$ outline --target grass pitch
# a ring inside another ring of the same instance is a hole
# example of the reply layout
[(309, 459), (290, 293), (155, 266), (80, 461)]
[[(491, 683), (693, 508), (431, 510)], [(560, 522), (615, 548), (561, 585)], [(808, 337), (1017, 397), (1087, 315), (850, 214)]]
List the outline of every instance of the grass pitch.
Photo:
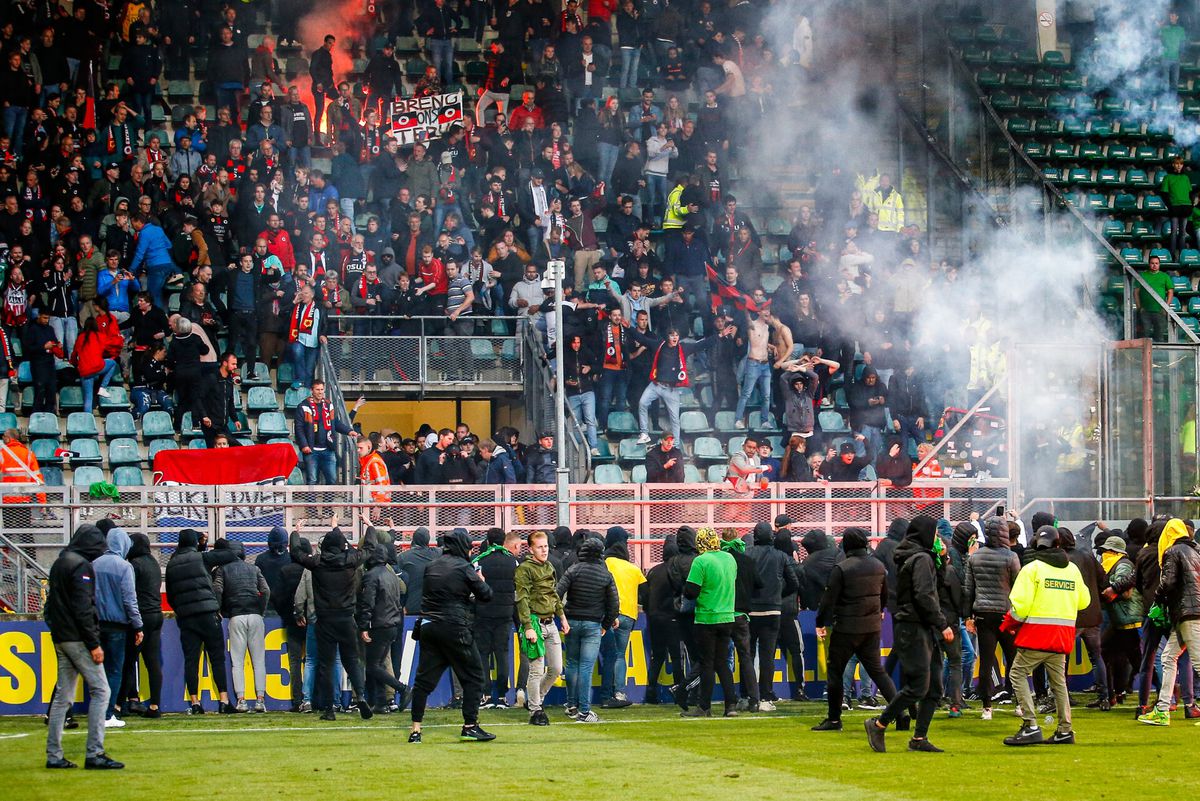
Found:
[[(1195, 757), (1200, 729), (1177, 712), (1169, 729), (1136, 724), (1128, 705), (1108, 713), (1075, 709), (1077, 745), (1006, 748), (1000, 741), (1019, 727), (1011, 706), (997, 707), (994, 721), (982, 722), (977, 709), (954, 721), (939, 711), (929, 736), (946, 754), (909, 753), (906, 733), (889, 731), (887, 755), (870, 752), (861, 726), (868, 712), (845, 713), (843, 733), (813, 733), (808, 729), (823, 717), (823, 705), (783, 703), (775, 713), (682, 721), (675, 706), (637, 706), (622, 710), (599, 710), (602, 724), (568, 723), (559, 708), (549, 709), (551, 727), (530, 727), (524, 711), (482, 711), (481, 724), (498, 735), (488, 745), (458, 741), (459, 714), (444, 709), (428, 712), (422, 745), (407, 745), (408, 714), (377, 716), (370, 722), (345, 714), (336, 722), (321, 722), (313, 715), (168, 716), (158, 721), (132, 719), (124, 730), (109, 730), (105, 748), (128, 767), (118, 772), (44, 770), (44, 727), (39, 717), (0, 719), (0, 770), (4, 797), (16, 801), (71, 798), (173, 801), (196, 797), (208, 799), (378, 799), (389, 797), (491, 801), (542, 799), (780, 799), (811, 798), (868, 801), (967, 798), (977, 801), (1010, 801), (1027, 796), (1091, 800), (1127, 796), (1140, 787), (1153, 787), (1155, 797), (1200, 798), (1200, 771)], [(83, 729), (65, 733), (66, 756), (83, 765)]]

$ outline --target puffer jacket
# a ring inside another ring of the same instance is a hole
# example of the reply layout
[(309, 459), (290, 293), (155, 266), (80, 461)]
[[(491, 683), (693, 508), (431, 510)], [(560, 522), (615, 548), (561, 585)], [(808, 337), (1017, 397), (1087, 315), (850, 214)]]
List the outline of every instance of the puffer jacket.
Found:
[[(1192, 536), (1180, 520), (1172, 519), (1167, 523), (1160, 538), (1158, 550), (1161, 554), (1162, 573), (1155, 600), (1168, 608), (1172, 623), (1187, 620), (1200, 619), (1200, 552)], [(1174, 538), (1173, 542), (1164, 548), (1170, 538)]]
[(843, 535), (842, 545), (847, 558), (834, 565), (817, 611), (816, 622), (817, 627), (832, 627), (836, 632), (846, 634), (862, 634), (879, 633), (882, 629), (881, 613), (887, 601), (886, 570), (881, 562), (869, 555), (867, 534), (860, 529), (850, 527)]
[(410, 548), (400, 555), (398, 563), (401, 571), (406, 577), (407, 591), (405, 605), (406, 611), (410, 614), (416, 614), (420, 612), (423, 600), (424, 575), (428, 566), (442, 554), (438, 548), (429, 546), (429, 533), (426, 527), (418, 527), (413, 534)]
[(486, 602), (492, 598), (492, 590), (468, 560), (472, 544), (469, 534), (463, 528), (456, 528), (444, 537), (442, 554), (425, 568), (423, 597), (420, 614), (424, 620), (457, 627), (469, 628), (474, 621), (473, 608), (475, 601)]
[(594, 537), (585, 540), (578, 549), (579, 561), (570, 567), (558, 582), (557, 593), (563, 598), (564, 610), (568, 620), (576, 620), (598, 622), (607, 630), (617, 620), (619, 612), (619, 597), (615, 581), (602, 559), (604, 548), (603, 541)]
[(294, 532), (290, 535), (289, 543), (292, 559), (312, 572), (315, 611), (319, 619), (327, 615), (353, 615), (356, 606), (359, 569), (365, 555), (359, 549), (347, 546), (346, 540), (339, 528), (335, 528), (322, 538), (320, 555), (305, 554), (300, 546), (298, 533)]
[(799, 597), (802, 609), (817, 610), (819, 606), (833, 569), (838, 560), (838, 551), (829, 545), (828, 539), (823, 532), (812, 530), (801, 539), (801, 545), (809, 554), (800, 566), (801, 583)]
[(1090, 594), (1090, 601), (1087, 607), (1079, 611), (1076, 622), (1076, 629), (1098, 627), (1102, 624), (1101, 593), (1110, 586), (1107, 576), (1090, 548), (1081, 549), (1076, 547), (1075, 535), (1068, 529), (1059, 527), (1060, 543), (1068, 558), (1079, 570)]
[(218, 612), (219, 606), (203, 554), (198, 550), (199, 536), (195, 530), (187, 529), (180, 533), (178, 546), (169, 560), (165, 570), (166, 599), (178, 618), (185, 618)]
[(896, 567), (894, 557), (895, 550), (904, 537), (909, 521), (905, 518), (896, 518), (890, 524), (885, 537), (876, 547), (873, 554), (885, 567), (887, 578), (888, 595), (887, 608), (894, 613), (896, 598)]
[(157, 559), (153, 555), (148, 537), (140, 532), (130, 533), (131, 545), (127, 558), (134, 570), (137, 601), (145, 629), (152, 630), (161, 627), (163, 618), (161, 603), (162, 579), (162, 569)]
[(371, 544), (365, 562), (365, 569), (358, 595), (356, 621), (360, 631), (397, 627), (403, 624), (405, 584), (392, 568), (390, 548), (376, 541)]
[(968, 558), (965, 580), (965, 603), (973, 616), (981, 613), (1002, 615), (1008, 611), (1010, 604), (1009, 598), (1013, 584), (1021, 568), (1020, 559), (1009, 549), (1008, 524), (1000, 517), (991, 517), (985, 524), (984, 545)]
[(936, 522), (927, 516), (918, 516), (911, 521), (905, 538), (896, 549), (895, 557), (897, 565), (897, 604), (894, 618), (896, 622), (914, 623), (926, 626), (939, 632), (946, 628), (947, 622), (942, 611), (938, 590), (938, 578), (935, 558), (932, 551)]
[(61, 551), (51, 568), (46, 603), (43, 615), (51, 634), (53, 642), (82, 642), (89, 650), (100, 646), (99, 618), (95, 604), (95, 578), (92, 562), (103, 554), (106, 548), (105, 536), (92, 524), (82, 524), (76, 529), (68, 546)]
[(760, 585), (751, 597), (751, 610), (755, 612), (773, 612), (782, 610), (782, 600), (785, 595), (794, 594), (798, 588), (793, 571), (787, 570), (787, 560), (783, 553), (774, 548), (774, 531), (768, 523), (760, 522), (755, 527), (753, 533), (753, 547), (747, 551), (747, 555), (753, 560)]
[(265, 615), (270, 599), (270, 588), (259, 567), (244, 561), (244, 547), (241, 542), (231, 541), (228, 548), (239, 558), (220, 567), (214, 572), (213, 587), (222, 615), (227, 618), (245, 615)]
[(1116, 598), (1111, 602), (1106, 602), (1105, 607), (1111, 625), (1122, 629), (1137, 628), (1141, 626), (1145, 615), (1143, 599), (1135, 586), (1136, 574), (1133, 562), (1127, 557), (1121, 557), (1111, 568), (1107, 574), (1110, 586), (1116, 594)]

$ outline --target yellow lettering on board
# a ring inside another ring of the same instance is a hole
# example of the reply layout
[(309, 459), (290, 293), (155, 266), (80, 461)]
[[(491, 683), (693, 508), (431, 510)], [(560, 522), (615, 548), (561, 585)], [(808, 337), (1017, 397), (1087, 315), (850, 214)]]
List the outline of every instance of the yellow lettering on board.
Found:
[(33, 699), (37, 689), (37, 675), (31, 665), (17, 654), (32, 654), (36, 651), (33, 638), (24, 632), (18, 631), (0, 632), (0, 703), (14, 705), (25, 704)]
[[(277, 700), (289, 700), (292, 675), (290, 668), (290, 655), (285, 652), (286, 634), (286, 628), (280, 627), (266, 633), (265, 648), (268, 654), (276, 652), (280, 653), (280, 672), (267, 671), (265, 693), (271, 698)], [(288, 684), (283, 682), (283, 671), (288, 671)], [(269, 657), (267, 664), (271, 663)]]
[(647, 682), (648, 664), (646, 658), (643, 640), (643, 631), (633, 630), (631, 634), (625, 657), (627, 666), (627, 680), (632, 679), (635, 686), (644, 686)]
[[(41, 703), (47, 704), (51, 702), (57, 679), (57, 654), (49, 631), (43, 631), (40, 638), (40, 673)], [(81, 683), (77, 681), (77, 700), (82, 700), (82, 692)]]

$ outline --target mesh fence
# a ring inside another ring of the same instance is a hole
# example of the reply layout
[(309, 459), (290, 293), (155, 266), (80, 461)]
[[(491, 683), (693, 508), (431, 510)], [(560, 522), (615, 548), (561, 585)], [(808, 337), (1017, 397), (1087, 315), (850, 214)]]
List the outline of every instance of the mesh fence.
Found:
[(327, 348), (334, 372), (340, 385), (347, 389), (360, 389), (377, 388), (387, 385), (402, 385), (419, 384), (422, 380), (422, 341), (421, 337), (397, 336), (338, 336), (329, 338)]
[(472, 381), (486, 383), (522, 383), (522, 352), (515, 337), (477, 336), (431, 336), (424, 340), (426, 368), (426, 379), (427, 383)]
[(39, 564), (4, 537), (0, 537), (0, 613), (24, 613), (35, 614), (41, 612), (44, 603), (47, 573)]

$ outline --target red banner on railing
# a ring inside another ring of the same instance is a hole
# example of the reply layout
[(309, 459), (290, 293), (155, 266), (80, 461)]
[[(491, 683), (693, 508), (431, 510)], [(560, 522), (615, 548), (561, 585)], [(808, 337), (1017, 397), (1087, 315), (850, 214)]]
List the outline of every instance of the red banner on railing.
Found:
[(297, 456), (291, 444), (277, 443), (271, 444), (200, 450), (182, 449), (160, 451), (155, 457), (153, 469), (158, 483), (171, 482), (185, 484), (256, 484), (278, 479), (286, 481), (297, 464)]

